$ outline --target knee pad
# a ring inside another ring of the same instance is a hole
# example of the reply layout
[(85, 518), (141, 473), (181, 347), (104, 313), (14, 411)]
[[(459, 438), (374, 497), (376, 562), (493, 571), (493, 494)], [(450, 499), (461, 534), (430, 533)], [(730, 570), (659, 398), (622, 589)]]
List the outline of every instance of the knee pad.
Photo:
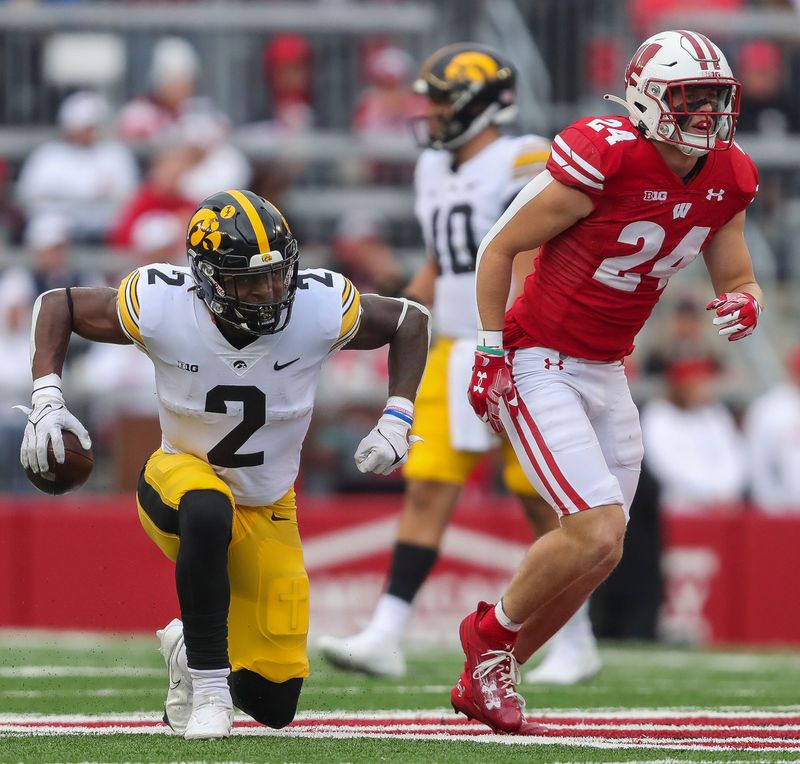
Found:
[(303, 680), (299, 678), (290, 679), (284, 682), (273, 682), (249, 670), (240, 670), (231, 673), (229, 680), (232, 698), (235, 706), (266, 726), (277, 729), (287, 726), (294, 718), (296, 711)]

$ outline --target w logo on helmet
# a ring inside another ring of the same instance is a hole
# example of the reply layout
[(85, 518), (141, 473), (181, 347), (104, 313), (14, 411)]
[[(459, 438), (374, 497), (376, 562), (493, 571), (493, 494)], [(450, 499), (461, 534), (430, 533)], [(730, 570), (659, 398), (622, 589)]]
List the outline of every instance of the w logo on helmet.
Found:
[(495, 79), (499, 68), (498, 63), (488, 54), (477, 51), (466, 51), (455, 56), (447, 65), (444, 72), (446, 80), (450, 82), (482, 82)]
[(625, 75), (626, 84), (635, 86), (639, 83), (639, 78), (645, 66), (658, 52), (662, 46), (657, 43), (649, 43), (641, 46), (629, 63)]
[(189, 226), (188, 238), (190, 246), (194, 248), (200, 246), (206, 251), (214, 251), (220, 247), (222, 239), (222, 234), (218, 231), (220, 223), (215, 212), (209, 209), (201, 208), (195, 214), (191, 220)]

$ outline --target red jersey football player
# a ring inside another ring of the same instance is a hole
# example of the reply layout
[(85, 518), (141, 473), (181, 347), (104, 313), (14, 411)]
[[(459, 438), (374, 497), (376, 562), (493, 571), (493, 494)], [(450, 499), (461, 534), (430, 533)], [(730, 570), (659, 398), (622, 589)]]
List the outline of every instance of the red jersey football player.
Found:
[[(461, 623), (460, 636), (466, 656), (465, 669), (451, 695), (454, 708), (503, 732), (524, 732), (517, 661), (523, 662), (575, 612), (620, 560), (630, 503), (636, 490), (643, 450), (638, 415), (629, 393), (622, 362), (672, 274), (702, 254), (717, 298), (708, 304), (721, 335), (735, 341), (751, 334), (756, 325), (763, 301), (743, 235), (745, 211), (757, 192), (758, 174), (751, 160), (733, 141), (741, 90), (720, 50), (703, 34), (671, 30), (649, 38), (637, 51), (625, 72), (625, 100), (606, 96), (626, 107), (631, 117), (590, 117), (576, 121), (555, 138), (546, 170), (524, 188), (483, 241), (478, 256), (476, 295), (481, 330), (468, 394), (474, 410), (497, 430), (505, 429), (532, 484), (561, 517), (561, 527), (534, 543), (496, 606), (483, 603)], [(522, 295), (504, 317), (514, 255), (541, 248)]]

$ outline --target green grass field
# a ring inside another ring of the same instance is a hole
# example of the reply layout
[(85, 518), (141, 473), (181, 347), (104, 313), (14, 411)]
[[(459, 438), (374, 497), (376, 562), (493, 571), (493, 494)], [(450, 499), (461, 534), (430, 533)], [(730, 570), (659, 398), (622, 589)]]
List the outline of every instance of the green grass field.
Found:
[(800, 653), (693, 651), (650, 646), (604, 645), (604, 671), (592, 682), (576, 688), (523, 688), (530, 719), (547, 723), (548, 734), (531, 738), (493, 735), (478, 725), (459, 722), (449, 707), (449, 690), (460, 669), (457, 653), (418, 653), (411, 656), (409, 677), (403, 680), (373, 680), (335, 671), (312, 655), (312, 674), (305, 686), (296, 723), (279, 732), (242, 722), (229, 740), (191, 743), (167, 733), (159, 723), (167, 676), (154, 638), (83, 635), (31, 635), (0, 632), (0, 762), (160, 762), (183, 761), (246, 762), (555, 762), (800, 761)]

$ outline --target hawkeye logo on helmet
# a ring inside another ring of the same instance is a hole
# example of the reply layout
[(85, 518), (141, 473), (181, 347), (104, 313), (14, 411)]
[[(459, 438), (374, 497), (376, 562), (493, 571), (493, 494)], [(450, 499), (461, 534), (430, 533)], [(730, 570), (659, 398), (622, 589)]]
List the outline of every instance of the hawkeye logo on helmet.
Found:
[(197, 211), (190, 222), (188, 237), (190, 245), (195, 248), (200, 247), (206, 251), (214, 251), (220, 246), (222, 239), (222, 234), (218, 231), (220, 223), (215, 211), (203, 208)]
[(445, 79), (451, 82), (480, 82), (495, 79), (499, 68), (497, 63), (492, 57), (485, 53), (477, 51), (467, 51), (457, 55), (449, 62), (444, 71)]
[(267, 263), (280, 262), (284, 260), (283, 255), (279, 252), (274, 250), (267, 253), (258, 254), (251, 257), (249, 263), (250, 267), (258, 266)]

